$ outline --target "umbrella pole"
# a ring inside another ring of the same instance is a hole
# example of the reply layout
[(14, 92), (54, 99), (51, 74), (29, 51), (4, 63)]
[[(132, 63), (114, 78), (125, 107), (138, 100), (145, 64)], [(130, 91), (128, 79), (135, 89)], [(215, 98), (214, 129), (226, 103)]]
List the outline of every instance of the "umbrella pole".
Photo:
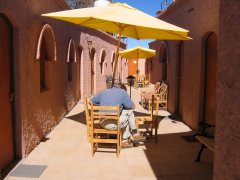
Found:
[(114, 62), (115, 62), (114, 65), (113, 78), (112, 82), (112, 86), (113, 88), (115, 78), (116, 70), (117, 65), (118, 67), (118, 63), (119, 51), (121, 40), (121, 36), (122, 32), (121, 31), (121, 27), (119, 33), (117, 48), (116, 53), (116, 54)]
[(136, 80), (136, 89), (138, 89), (138, 75), (139, 73), (138, 68), (138, 64), (139, 58), (137, 58), (137, 64), (136, 77), (137, 77)]

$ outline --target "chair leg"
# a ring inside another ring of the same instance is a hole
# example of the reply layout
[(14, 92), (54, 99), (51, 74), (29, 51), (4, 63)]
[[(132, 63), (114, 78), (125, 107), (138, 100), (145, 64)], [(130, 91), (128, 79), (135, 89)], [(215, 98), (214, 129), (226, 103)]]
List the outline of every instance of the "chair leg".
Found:
[(118, 140), (116, 151), (117, 149), (117, 158), (119, 158), (120, 149), (119, 145), (119, 141)]
[(139, 130), (139, 119), (137, 119), (136, 122), (136, 129)]
[(200, 149), (196, 159), (195, 162), (200, 162), (201, 155), (204, 148), (206, 148), (206, 147), (203, 143)]
[(153, 126), (154, 125), (150, 124), (150, 135), (151, 139), (153, 135)]
[(143, 108), (146, 109), (147, 109), (147, 100), (145, 98), (143, 101)]
[(151, 101), (149, 98), (148, 103), (148, 111), (150, 111)]
[(158, 141), (158, 136), (157, 132), (158, 128), (158, 120), (157, 115), (154, 122), (155, 131), (155, 135), (154, 133), (155, 137), (155, 143), (159, 142)]
[(119, 145), (121, 149), (122, 139), (122, 130), (120, 130), (119, 141)]

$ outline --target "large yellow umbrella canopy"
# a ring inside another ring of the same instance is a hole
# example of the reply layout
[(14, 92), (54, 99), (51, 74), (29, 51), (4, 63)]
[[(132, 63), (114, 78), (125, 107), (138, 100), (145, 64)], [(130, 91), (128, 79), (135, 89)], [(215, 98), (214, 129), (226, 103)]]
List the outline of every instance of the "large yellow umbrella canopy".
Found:
[(63, 11), (45, 14), (42, 15), (45, 16), (74, 23), (83, 26), (97, 29), (113, 33), (119, 34), (118, 40), (118, 44), (116, 52), (116, 61), (113, 74), (113, 77), (115, 77), (116, 68), (118, 59), (118, 55), (120, 43), (121, 35), (138, 39), (151, 39), (174, 40), (186, 40), (190, 39), (187, 35), (189, 31), (171, 24), (158, 19), (140, 11), (126, 4), (116, 3), (112, 3), (108, 6), (86, 8), (70, 10)]
[(124, 58), (131, 59), (147, 58), (148, 58), (152, 57), (156, 55), (156, 51), (152, 49), (144, 48), (140, 46), (136, 46), (136, 47), (129, 49), (119, 52), (119, 55)]

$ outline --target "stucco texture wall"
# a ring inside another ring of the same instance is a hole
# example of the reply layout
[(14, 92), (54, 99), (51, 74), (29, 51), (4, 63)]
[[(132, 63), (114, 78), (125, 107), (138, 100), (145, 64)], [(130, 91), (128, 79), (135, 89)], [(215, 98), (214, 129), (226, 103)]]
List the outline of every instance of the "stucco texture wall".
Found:
[(216, 149), (215, 156), (214, 180), (236, 179), (240, 179), (240, 117), (239, 113), (240, 101), (240, 67), (240, 20), (239, 22), (240, 13), (239, 9), (240, 5), (240, 1), (236, 0), (229, 1), (227, 0), (220, 0), (219, 32), (218, 76), (217, 91), (218, 101), (216, 134), (215, 149)]
[[(202, 118), (203, 108), (202, 110), (203, 92), (203, 82), (204, 84), (203, 76), (204, 52), (203, 41), (204, 37), (211, 32), (218, 34), (219, 0), (208, 0), (204, 1), (198, 0), (177, 0), (164, 12), (160, 15), (160, 19), (164, 20), (168, 22), (189, 30), (190, 32), (190, 36), (194, 40), (184, 41), (183, 44), (183, 72), (184, 76), (181, 77), (182, 86), (181, 105), (182, 103), (181, 117), (184, 122), (194, 129), (198, 129), (198, 123)], [(178, 106), (178, 55), (179, 41), (164, 41), (167, 51), (168, 58), (167, 59), (167, 84), (169, 85), (168, 102), (168, 111), (173, 114), (179, 113)], [(162, 41), (155, 41), (150, 44), (150, 48), (154, 49), (158, 52), (152, 61), (153, 72), (152, 70), (152, 82), (154, 83), (162, 79), (162, 65), (159, 61), (160, 54), (159, 54)]]
[[(11, 21), (13, 28), (13, 49), (15, 88), (15, 121), (16, 145), (17, 157), (23, 157), (32, 151), (38, 144), (61, 120), (64, 115), (74, 107), (83, 94), (90, 96), (91, 92), (89, 85), (90, 67), (89, 48), (86, 37), (92, 40), (92, 48), (96, 49), (95, 68), (95, 85), (94, 94), (105, 88), (105, 84), (104, 73), (111, 73), (111, 57), (116, 48), (117, 41), (111, 36), (103, 32), (82, 27), (65, 22), (40, 16), (40, 14), (68, 9), (64, 0), (54, 0), (52, 1), (44, 0), (40, 2), (32, 0), (24, 1), (20, 2), (15, 0), (0, 2), (0, 13), (2, 13)], [(41, 43), (41, 32), (44, 32), (47, 48), (50, 52), (48, 55), (48, 61), (46, 61), (46, 88), (41, 91), (40, 84), (40, 58), (38, 48)], [(68, 61), (69, 45), (70, 39), (75, 45), (75, 51), (74, 60), (72, 67), (72, 80), (68, 81)], [(102, 75), (99, 63), (100, 55), (103, 49), (106, 51), (105, 61), (107, 65)], [(127, 74), (127, 68), (123, 68), (122, 76), (123, 80)], [(121, 43), (121, 48), (125, 49), (126, 45)], [(43, 30), (46, 25), (48, 26), (47, 30)], [(125, 62), (124, 67), (128, 67)], [(79, 54), (82, 49), (82, 55)]]

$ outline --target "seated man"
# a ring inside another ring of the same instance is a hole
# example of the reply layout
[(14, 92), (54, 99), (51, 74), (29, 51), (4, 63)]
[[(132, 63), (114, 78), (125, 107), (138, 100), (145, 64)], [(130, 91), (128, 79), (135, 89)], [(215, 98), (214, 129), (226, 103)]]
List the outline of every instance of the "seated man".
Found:
[[(108, 76), (107, 75), (106, 80), (107, 89), (94, 96), (91, 100), (93, 104), (97, 104), (101, 106), (115, 106), (119, 105), (121, 114), (120, 115), (120, 126), (122, 130), (122, 140), (123, 138), (122, 146), (125, 147), (131, 146), (132, 141), (135, 143), (145, 141), (146, 138), (141, 135), (137, 132), (135, 118), (133, 112), (133, 108), (134, 110), (135, 106), (133, 102), (130, 98), (126, 91), (124, 89), (113, 86), (112, 88), (112, 76)], [(105, 121), (99, 122), (101, 126), (106, 129), (112, 129), (110, 130), (116, 129), (116, 125), (115, 121), (107, 120)]]

